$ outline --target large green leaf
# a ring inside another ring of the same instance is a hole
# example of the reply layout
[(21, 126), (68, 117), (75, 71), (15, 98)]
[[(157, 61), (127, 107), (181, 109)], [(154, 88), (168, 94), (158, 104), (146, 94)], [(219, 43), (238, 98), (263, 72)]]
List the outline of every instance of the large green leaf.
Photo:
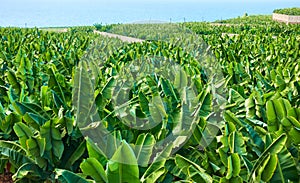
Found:
[(26, 145), (26, 140), (32, 137), (33, 136), (33, 132), (28, 126), (23, 123), (19, 122), (20, 123), (16, 123), (13, 128), (14, 128), (15, 133), (16, 133), (19, 138), (20, 143), (25, 149)]
[[(195, 181), (199, 181), (209, 183), (213, 182), (213, 180), (211, 176), (206, 173), (205, 174), (205, 170), (199, 166), (199, 165), (184, 157), (178, 154), (175, 157), (175, 161), (176, 165), (182, 173), (183, 172), (187, 177), (187, 178)], [(193, 175), (190, 171), (191, 168), (195, 170)]]
[(44, 121), (46, 121), (50, 119), (49, 113), (48, 115), (39, 105), (32, 103), (25, 103), (14, 102), (13, 104), (14, 108), (18, 114), (23, 116), (27, 113), (32, 113), (36, 115)]
[(156, 165), (157, 166), (157, 170), (156, 168), (152, 168), (156, 170), (152, 172), (148, 175), (146, 176), (148, 177), (142, 177), (141, 182), (143, 182), (150, 183), (155, 182), (160, 178), (166, 173), (166, 170), (164, 166), (162, 165), (159, 169), (158, 167), (158, 163), (156, 162), (152, 164), (154, 165), (153, 166), (151, 165), (153, 167)]
[(281, 136), (274, 140), (262, 154), (256, 161), (256, 162), (253, 167), (249, 176), (248, 182), (253, 182), (254, 180), (252, 179), (256, 177), (254, 175), (258, 170), (268, 158), (269, 154), (274, 155), (278, 154), (284, 147), (287, 140), (287, 136), (284, 134), (281, 135)]
[(269, 131), (273, 132), (278, 130), (280, 125), (281, 121), (282, 120), (286, 117), (287, 113), (291, 108), (291, 107), (288, 101), (285, 99), (279, 98), (281, 99), (275, 99), (267, 102), (266, 106), (267, 108), (268, 127)]
[(5, 141), (0, 141), (0, 154), (3, 158), (8, 159), (11, 164), (16, 168), (18, 168), (27, 163), (34, 163), (34, 161), (30, 158), (28, 157), (24, 148), (23, 148), (19, 145), (13, 142)]
[(167, 115), (161, 98), (160, 96), (154, 96), (150, 102), (149, 103), (149, 111), (154, 124), (160, 123), (166, 116)]
[(153, 162), (147, 169), (143, 175), (141, 179), (141, 183), (142, 182), (150, 183), (155, 182), (167, 171), (165, 167), (165, 164), (167, 159), (170, 155), (173, 147), (172, 144), (168, 144), (170, 145), (166, 145), (165, 149), (163, 151), (156, 155), (153, 161)]
[(104, 153), (97, 144), (94, 143), (90, 138), (86, 138), (86, 143), (89, 157), (91, 158), (95, 158), (96, 159), (100, 162), (102, 166), (105, 166), (106, 165), (108, 160), (105, 154)]
[(10, 114), (5, 116), (5, 119), (0, 121), (0, 128), (3, 133), (3, 137), (5, 138), (9, 137), (12, 131), (13, 131), (13, 127), (15, 123), (21, 122), (22, 120), (21, 116), (18, 115), (14, 113), (10, 113)]
[(42, 156), (46, 157), (51, 163), (57, 162), (56, 161), (61, 158), (64, 150), (64, 145), (62, 141), (61, 133), (60, 132), (54, 125), (55, 125), (53, 121), (51, 120), (50, 120), (43, 125), (40, 130), (40, 134), (42, 138), (45, 138), (46, 142), (46, 146), (44, 155)]
[(102, 94), (104, 98), (109, 99), (111, 99), (114, 87), (115, 87), (115, 80), (114, 78), (110, 78), (102, 89), (101, 91), (101, 95)]
[(134, 152), (130, 146), (124, 140), (121, 145), (117, 150), (111, 159), (109, 160), (107, 168), (107, 175), (109, 182), (126, 182), (139, 183), (139, 171), (136, 157), (135, 156)]
[(186, 74), (184, 70), (181, 67), (179, 71), (179, 72), (176, 73), (174, 84), (176, 89), (180, 91), (181, 90), (186, 87), (188, 83), (188, 79)]
[(44, 125), (44, 123), (48, 120), (43, 117), (37, 114), (32, 113), (28, 112), (23, 116), (23, 120), (29, 125), (33, 127), (38, 130), (39, 130), (39, 127), (43, 125)]
[(44, 138), (36, 138), (35, 137), (28, 139), (26, 142), (27, 147), (28, 151), (32, 158), (34, 158), (37, 165), (41, 168), (45, 168), (47, 165), (47, 161), (41, 156), (45, 153), (46, 143)]
[(233, 132), (229, 135), (229, 139), (228, 141), (231, 152), (232, 153), (237, 153), (241, 155), (245, 155), (247, 151), (246, 152), (246, 147), (242, 134), (238, 132), (235, 131)]
[(274, 174), (275, 171), (277, 166), (278, 160), (277, 155), (270, 155), (270, 158), (268, 158), (268, 161), (267, 161), (265, 166), (263, 166), (262, 173), (262, 180), (266, 182), (270, 181), (270, 180)]
[[(277, 157), (278, 161), (276, 169), (273, 176), (270, 181), (271, 182), (288, 182), (286, 181), (299, 182), (300, 180), (299, 171), (297, 167), (297, 165), (294, 158), (292, 156), (290, 152), (285, 148), (281, 151), (281, 152), (277, 154)], [(266, 171), (268, 170), (267, 168)]]
[(15, 90), (16, 94), (20, 94), (21, 90), (21, 86), (17, 79), (15, 72), (13, 70), (9, 70), (7, 73), (7, 78), (10, 84), (13, 88)]
[(245, 101), (244, 97), (238, 92), (235, 90), (231, 88), (230, 87), (229, 94), (229, 99), (228, 99), (230, 103), (234, 103), (238, 105), (239, 104)]
[[(213, 97), (211, 93), (210, 95), (210, 87), (206, 87), (208, 88), (202, 90), (197, 97), (200, 100), (198, 101), (197, 101), (200, 106), (199, 116), (200, 115), (202, 117), (206, 117), (211, 113), (213, 108), (212, 101)], [(190, 102), (193, 101), (193, 98), (188, 98), (188, 99)]]
[(64, 102), (62, 98), (53, 90), (51, 90), (51, 91), (53, 98), (54, 103), (57, 109), (61, 108), (62, 107), (66, 108), (66, 102)]
[(1, 121), (5, 119), (5, 111), (0, 101), (0, 119)]
[(61, 169), (55, 169), (56, 177), (56, 179), (62, 183), (89, 183), (89, 181), (82, 177), (74, 173), (67, 170)]
[[(260, 155), (260, 152), (261, 154), (265, 146), (265, 144), (262, 138), (256, 130), (250, 125), (246, 123), (244, 123), (244, 125), (251, 138), (254, 143), (254, 146), (257, 146), (259, 150), (259, 152), (255, 152), (259, 154), (257, 155)], [(252, 122), (253, 120), (251, 119), (247, 119)]]
[(243, 126), (242, 122), (231, 112), (227, 110), (224, 112), (224, 117), (225, 121), (234, 123), (240, 125), (238, 126)]
[(150, 160), (155, 142), (156, 142), (154, 136), (150, 134), (143, 134), (139, 135), (134, 146), (134, 150), (137, 160), (138, 164), (143, 167), (147, 167), (148, 164)]
[(80, 167), (83, 173), (88, 176), (91, 176), (97, 183), (108, 182), (108, 179), (103, 167), (97, 159), (93, 158), (88, 158), (81, 163)]
[(85, 127), (94, 121), (91, 121), (90, 118), (98, 117), (93, 115), (95, 115), (94, 93), (94, 87), (89, 74), (87, 70), (88, 70), (88, 67), (86, 62), (79, 62), (78, 68), (76, 68), (74, 79), (73, 96), (73, 101), (76, 112), (76, 124), (81, 128)]
[(49, 88), (53, 90), (57, 93), (64, 103), (65, 105), (66, 103), (65, 95), (62, 89), (62, 87), (58, 79), (57, 78), (56, 73), (58, 72), (55, 72), (55, 68), (53, 65), (52, 67), (50, 66), (48, 71), (49, 77), (50, 75), (48, 83)]
[(41, 169), (38, 165), (34, 164), (26, 163), (21, 166), (13, 176), (13, 179), (21, 180), (23, 180), (18, 182), (27, 182), (25, 181), (32, 182), (42, 182), (46, 180), (48, 178), (49, 174)]
[(149, 102), (147, 98), (144, 93), (140, 91), (138, 95), (140, 103), (140, 106), (143, 113), (148, 117), (150, 117), (149, 104)]
[(49, 102), (50, 104), (49, 100), (50, 102), (49, 95), (49, 91), (48, 86), (42, 86), (41, 89), (40, 94), (41, 100), (41, 104), (43, 108), (48, 107), (49, 107)]
[[(122, 138), (120, 131), (113, 131), (112, 133), (108, 135), (106, 141), (102, 147), (97, 141), (96, 141), (98, 146), (101, 147), (101, 151), (102, 149), (107, 157), (108, 158), (112, 158), (116, 152), (120, 147), (121, 146)], [(98, 139), (93, 139), (94, 141), (97, 140)]]
[(238, 153), (233, 153), (231, 156), (233, 170), (232, 173), (234, 177), (235, 177), (239, 176), (241, 169), (241, 165), (239, 155)]

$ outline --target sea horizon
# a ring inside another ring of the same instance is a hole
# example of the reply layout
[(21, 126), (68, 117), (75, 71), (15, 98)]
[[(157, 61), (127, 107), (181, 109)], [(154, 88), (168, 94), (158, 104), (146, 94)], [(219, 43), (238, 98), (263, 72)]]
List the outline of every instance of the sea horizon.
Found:
[(293, 1), (283, 2), (242, 2), (214, 2), (216, 1), (208, 2), (156, 2), (154, 3), (150, 1), (142, 2), (120, 2), (106, 1), (102, 2), (98, 1), (93, 1), (89, 3), (80, 2), (74, 3), (69, 1), (61, 2), (47, 2), (39, 3), (34, 1), (29, 3), (23, 3), (21, 2), (17, 5), (12, 2), (3, 2), (4, 5), (0, 7), (0, 27), (58, 27), (81, 26), (85, 26), (97, 24), (104, 24), (127, 23), (154, 21), (165, 22), (179, 22), (210, 21), (220, 20), (242, 16), (246, 13), (250, 15), (272, 14), (274, 9), (292, 7), (300, 7), (300, 2)]

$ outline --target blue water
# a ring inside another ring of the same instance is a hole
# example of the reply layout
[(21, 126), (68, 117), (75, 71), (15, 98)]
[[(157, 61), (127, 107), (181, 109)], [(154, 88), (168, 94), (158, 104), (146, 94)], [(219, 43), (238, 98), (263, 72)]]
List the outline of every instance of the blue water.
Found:
[(140, 21), (162, 21), (169, 22), (198, 21), (211, 21), (241, 16), (245, 13), (252, 14), (271, 14), (274, 9), (288, 7), (300, 7), (300, 0), (293, 0), (282, 2), (261, 2), (250, 0), (246, 2), (242, 0), (234, 2), (215, 2), (217, 0), (196, 2), (172, 1), (166, 2), (154, 0), (146, 2), (142, 0), (135, 2), (118, 1), (118, 3), (113, 1), (92, 1), (85, 3), (82, 1), (78, 2), (76, 1), (60, 2), (56, 0), (50, 2), (36, 1), (29, 2), (18, 0), (1, 0), (0, 5), (0, 26), (39, 27), (64, 26), (91, 25), (98, 23), (106, 24), (117, 23), (130, 23)]

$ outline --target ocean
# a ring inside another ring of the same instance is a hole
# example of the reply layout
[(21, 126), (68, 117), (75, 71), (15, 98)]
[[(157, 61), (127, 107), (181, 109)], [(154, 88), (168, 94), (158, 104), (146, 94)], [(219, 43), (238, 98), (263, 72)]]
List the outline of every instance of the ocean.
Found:
[(193, 21), (211, 21), (243, 16), (246, 12), (250, 15), (255, 14), (271, 14), (274, 9), (289, 7), (300, 7), (300, 1), (287, 1), (277, 2), (276, 0), (272, 2), (245, 1), (241, 0), (235, 2), (217, 1), (198, 1), (187, 2), (181, 1), (168, 2), (160, 1), (138, 1), (134, 2), (130, 1), (120, 1), (116, 2), (112, 1), (97, 1), (85, 2), (70, 1), (60, 2), (56, 0), (52, 1), (29, 1), (14, 0), (12, 1), (4, 0), (4, 2), (0, 2), (0, 27), (12, 26), (25, 27), (50, 27), (73, 26), (92, 25), (96, 23), (106, 24), (119, 23), (130, 23), (148, 21), (176, 22)]

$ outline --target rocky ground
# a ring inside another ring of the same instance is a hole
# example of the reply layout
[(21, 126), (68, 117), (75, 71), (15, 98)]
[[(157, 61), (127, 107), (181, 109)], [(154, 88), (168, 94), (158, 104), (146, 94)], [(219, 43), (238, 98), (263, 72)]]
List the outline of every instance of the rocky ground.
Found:
[(10, 173), (6, 173), (4, 174), (0, 174), (0, 183), (13, 183), (12, 176), (12, 174)]

